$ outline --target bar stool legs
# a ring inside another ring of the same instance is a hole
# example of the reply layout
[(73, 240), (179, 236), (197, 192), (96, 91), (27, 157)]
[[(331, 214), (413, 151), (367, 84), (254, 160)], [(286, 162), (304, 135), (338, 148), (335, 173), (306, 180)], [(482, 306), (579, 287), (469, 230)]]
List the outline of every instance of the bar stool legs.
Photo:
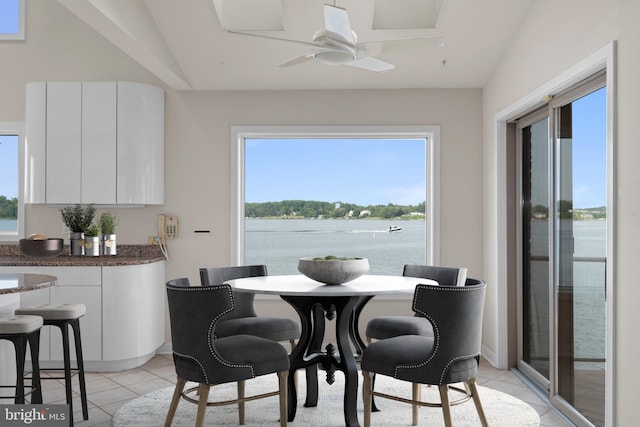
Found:
[[(0, 339), (8, 340), (12, 342), (15, 348), (16, 370), (16, 385), (0, 385), (0, 388), (15, 388), (15, 395), (10, 397), (0, 397), (0, 399), (6, 399), (13, 398), (15, 404), (26, 404), (26, 395), (31, 394), (30, 403), (42, 404), (42, 397), (41, 382), (39, 368), (39, 348), (40, 330), (43, 324), (42, 318), (38, 316), (20, 316), (0, 317)], [(25, 385), (25, 368), (26, 350), (27, 344), (29, 345), (32, 363), (31, 382), (29, 385)], [(29, 393), (25, 393), (25, 386), (31, 389)]]
[[(62, 333), (64, 360), (64, 372), (65, 386), (67, 402), (70, 406), (71, 411), (73, 414), (72, 397), (72, 386), (71, 384), (72, 370), (78, 371), (78, 378), (83, 416), (83, 420), (88, 420), (88, 412), (85, 377), (80, 332), (79, 318), (65, 320), (48, 320), (44, 322), (44, 325), (58, 326)], [(73, 333), (75, 345), (77, 368), (71, 369), (69, 334), (68, 326), (70, 326)], [(47, 369), (45, 370), (60, 370), (58, 369)]]
[[(63, 356), (63, 367), (43, 369), (43, 371), (64, 371), (64, 376), (42, 378), (42, 380), (53, 379), (65, 379), (66, 401), (70, 408), (71, 415), (73, 412), (72, 372), (77, 371), (80, 393), (83, 419), (88, 420), (88, 410), (84, 368), (80, 330), (80, 324), (79, 320), (86, 312), (86, 308), (84, 304), (46, 304), (42, 305), (29, 307), (22, 307), (16, 310), (16, 314), (26, 314), (42, 316), (44, 326), (55, 326), (59, 328), (62, 334)], [(71, 366), (69, 328), (72, 330), (74, 339), (77, 365), (74, 369)]]

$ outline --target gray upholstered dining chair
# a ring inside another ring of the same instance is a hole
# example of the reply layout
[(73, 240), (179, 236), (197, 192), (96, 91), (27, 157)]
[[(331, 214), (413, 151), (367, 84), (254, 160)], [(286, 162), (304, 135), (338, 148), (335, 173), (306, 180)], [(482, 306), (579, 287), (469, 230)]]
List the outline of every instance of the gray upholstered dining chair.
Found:
[[(413, 316), (382, 316), (371, 319), (367, 324), (365, 335), (369, 344), (374, 340), (379, 340), (401, 335), (414, 335), (433, 336), (433, 331), (430, 322), (418, 313)], [(437, 281), (440, 286), (461, 286), (465, 284), (467, 272), (466, 268), (447, 267), (423, 265), (405, 265), (403, 271), (403, 276), (423, 278)]]
[[(372, 400), (373, 396), (392, 399), (412, 404), (412, 424), (418, 425), (418, 406), (442, 407), (446, 427), (452, 425), (450, 406), (460, 404), (473, 399), (481, 422), (484, 427), (488, 425), (477, 390), (476, 379), (481, 352), (482, 321), (486, 282), (476, 279), (467, 279), (464, 287), (446, 287), (420, 284), (416, 286), (412, 310), (427, 319), (433, 326), (434, 336), (404, 335), (376, 341), (365, 349), (362, 356), (361, 365), (363, 377), (364, 426), (369, 427), (371, 423)], [(412, 383), (412, 399), (407, 399), (372, 390), (372, 380), (374, 374), (384, 375)], [(421, 384), (438, 385), (441, 402), (426, 402), (421, 400)], [(461, 382), (465, 384), (465, 389), (450, 385)], [(460, 395), (450, 399), (449, 390)]]
[[(238, 335), (221, 338), (213, 338), (221, 317), (235, 309), (233, 295), (229, 285), (189, 286), (188, 279), (169, 280), (166, 284), (170, 319), (173, 356), (177, 377), (175, 388), (165, 423), (165, 427), (171, 426), (181, 397), (188, 401), (198, 405), (195, 426), (203, 426), (207, 406), (238, 404), (239, 416), (239, 424), (245, 424), (244, 403), (250, 400), (279, 395), (279, 414), (281, 426), (287, 426), (287, 382), (289, 367), (289, 358), (286, 350), (281, 344), (267, 339), (249, 335)], [(278, 377), (278, 390), (251, 396), (245, 396), (245, 380), (272, 373), (276, 373)], [(237, 381), (238, 399), (208, 402), (210, 386)], [(185, 390), (186, 382), (195, 382), (199, 385)]]
[[(274, 317), (257, 316), (253, 305), (255, 294), (233, 292), (236, 309), (223, 317), (217, 326), (216, 333), (217, 337), (223, 337), (241, 334), (257, 336), (279, 342), (284, 341), (289, 341), (293, 350), (296, 341), (300, 336), (300, 330), (297, 322), (291, 319)], [(218, 267), (200, 268), (201, 286), (207, 286), (221, 284), (229, 280), (241, 278), (267, 276), (267, 267), (263, 265), (249, 265), (247, 266)]]

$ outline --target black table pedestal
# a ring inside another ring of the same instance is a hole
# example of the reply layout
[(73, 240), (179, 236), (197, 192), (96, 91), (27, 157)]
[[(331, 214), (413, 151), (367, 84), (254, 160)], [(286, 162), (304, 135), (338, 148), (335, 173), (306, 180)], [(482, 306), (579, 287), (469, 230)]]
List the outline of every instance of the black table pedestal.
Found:
[[(345, 426), (359, 426), (357, 415), (358, 383), (358, 373), (355, 356), (351, 346), (353, 335), (357, 335), (357, 324), (354, 329), (354, 323), (357, 319), (359, 312), (354, 315), (354, 310), (361, 300), (359, 296), (284, 296), (280, 297), (292, 306), (300, 316), (301, 322), (301, 337), (290, 357), (291, 366), (288, 381), (288, 421), (294, 421), (297, 407), (297, 393), (294, 380), (294, 373), (299, 369), (305, 369), (307, 376), (307, 397), (304, 406), (316, 406), (318, 398), (317, 366), (326, 372), (326, 381), (331, 385), (335, 379), (334, 374), (337, 369), (345, 374), (344, 407)], [(336, 328), (337, 351), (333, 344), (328, 344), (323, 351), (321, 348), (325, 330), (325, 317), (331, 321), (335, 316)], [(357, 353), (360, 354), (362, 348), (358, 348)]]

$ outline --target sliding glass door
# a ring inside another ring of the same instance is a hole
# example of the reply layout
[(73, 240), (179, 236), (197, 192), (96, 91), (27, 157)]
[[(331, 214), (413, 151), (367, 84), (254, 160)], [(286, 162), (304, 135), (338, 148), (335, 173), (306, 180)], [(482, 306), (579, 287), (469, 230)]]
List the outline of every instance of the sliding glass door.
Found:
[(606, 232), (607, 228), (606, 191), (606, 88), (603, 76), (590, 80), (568, 92), (555, 97), (547, 106), (522, 118), (517, 124), (521, 171), (520, 255), (519, 318), (519, 369), (543, 389), (548, 391), (551, 402), (578, 425), (604, 426), (606, 355)]

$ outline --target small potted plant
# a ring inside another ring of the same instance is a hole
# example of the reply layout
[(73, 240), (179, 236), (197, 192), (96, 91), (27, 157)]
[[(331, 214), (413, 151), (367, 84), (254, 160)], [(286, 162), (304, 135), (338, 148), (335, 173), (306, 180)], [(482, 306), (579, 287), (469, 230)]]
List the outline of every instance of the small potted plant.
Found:
[(96, 224), (91, 224), (85, 229), (84, 234), (84, 244), (85, 256), (100, 256), (100, 227)]
[(116, 236), (115, 231), (118, 221), (116, 216), (109, 212), (103, 212), (99, 218), (99, 224), (101, 235), (100, 245), (101, 247), (101, 255), (116, 255)]
[(95, 207), (92, 205), (83, 206), (77, 203), (75, 206), (66, 206), (60, 210), (63, 222), (70, 232), (70, 255), (84, 255), (84, 231), (92, 224), (95, 214)]

